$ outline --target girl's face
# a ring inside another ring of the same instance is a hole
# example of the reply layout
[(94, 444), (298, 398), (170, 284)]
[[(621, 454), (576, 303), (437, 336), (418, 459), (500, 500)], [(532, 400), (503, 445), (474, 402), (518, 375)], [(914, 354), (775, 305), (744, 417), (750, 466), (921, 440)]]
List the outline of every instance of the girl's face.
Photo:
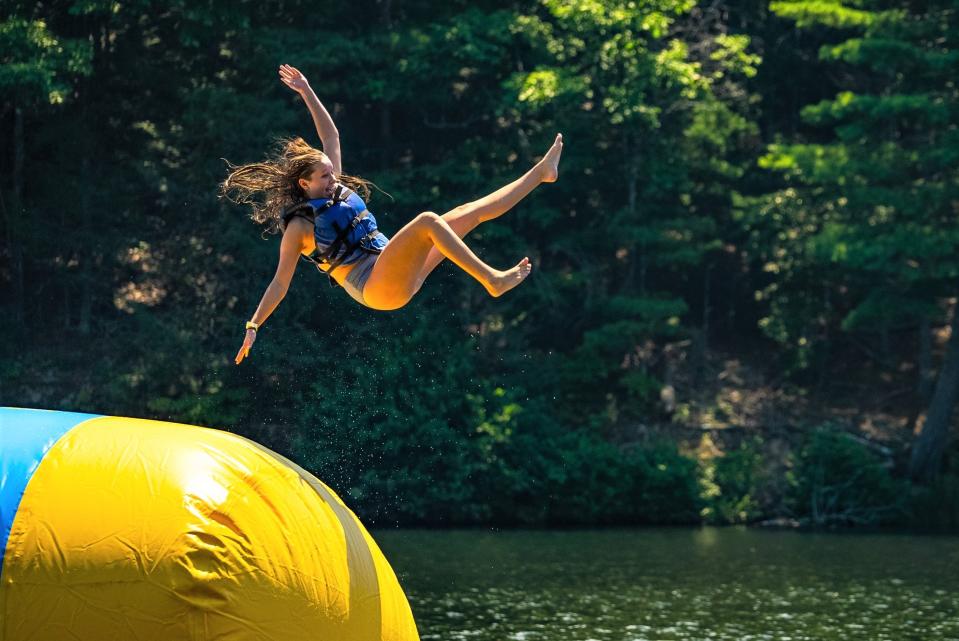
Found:
[(336, 181), (333, 171), (332, 163), (328, 160), (324, 159), (316, 164), (312, 173), (308, 179), (299, 178), (299, 184), (305, 193), (308, 199), (327, 198), (332, 197), (334, 189), (336, 185)]

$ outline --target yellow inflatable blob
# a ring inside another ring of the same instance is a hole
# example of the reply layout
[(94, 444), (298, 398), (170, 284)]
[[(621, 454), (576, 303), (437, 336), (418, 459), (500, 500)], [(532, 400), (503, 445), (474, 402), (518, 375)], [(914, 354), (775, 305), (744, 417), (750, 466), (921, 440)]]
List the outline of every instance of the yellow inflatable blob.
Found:
[(418, 637), (409, 604), (388, 562), (359, 520), (326, 485), (287, 459), (251, 441), (226, 432), (167, 422), (0, 408), (0, 520), (5, 541), (0, 578), (0, 641), (75, 639), (92, 640), (218, 640), (416, 641)]

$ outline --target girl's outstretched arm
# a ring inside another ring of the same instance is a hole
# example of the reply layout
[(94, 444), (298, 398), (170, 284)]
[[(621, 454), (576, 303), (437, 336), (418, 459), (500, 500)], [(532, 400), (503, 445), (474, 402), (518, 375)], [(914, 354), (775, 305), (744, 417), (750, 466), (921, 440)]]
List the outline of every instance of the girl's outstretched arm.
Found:
[[(308, 222), (300, 219), (294, 219), (287, 228), (281, 241), (279, 261), (277, 269), (273, 279), (262, 296), (260, 303), (249, 323), (258, 327), (263, 324), (286, 295), (295, 270), (299, 256), (303, 248), (306, 235), (312, 233), (312, 228)], [(257, 335), (257, 329), (247, 329), (243, 343), (235, 358), (235, 362), (238, 366), (248, 355)]]
[(279, 68), (279, 74), (282, 82), (299, 94), (306, 104), (311, 114), (323, 147), (323, 151), (330, 159), (333, 165), (334, 174), (342, 174), (340, 144), (338, 131), (329, 113), (313, 91), (304, 75), (296, 68), (283, 63)]

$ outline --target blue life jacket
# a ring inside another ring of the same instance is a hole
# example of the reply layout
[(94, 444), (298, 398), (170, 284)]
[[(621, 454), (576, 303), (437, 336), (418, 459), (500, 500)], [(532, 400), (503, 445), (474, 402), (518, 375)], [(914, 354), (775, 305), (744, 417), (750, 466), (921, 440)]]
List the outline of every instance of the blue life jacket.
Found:
[(378, 231), (375, 219), (360, 196), (342, 185), (338, 185), (332, 198), (311, 199), (286, 208), (282, 212), (282, 230), (295, 217), (305, 218), (314, 225), (315, 250), (303, 259), (311, 262), (321, 271), (330, 274), (339, 266), (353, 264), (368, 254), (379, 254), (388, 242), (387, 237)]

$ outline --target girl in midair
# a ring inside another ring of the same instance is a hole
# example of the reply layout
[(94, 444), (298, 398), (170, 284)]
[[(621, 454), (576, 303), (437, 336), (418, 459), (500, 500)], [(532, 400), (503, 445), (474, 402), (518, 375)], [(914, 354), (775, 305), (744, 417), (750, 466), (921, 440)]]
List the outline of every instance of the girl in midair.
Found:
[(311, 88), (305, 76), (294, 67), (284, 64), (279, 67), (280, 80), (302, 97), (311, 114), (324, 151), (319, 151), (300, 138), (283, 140), (277, 154), (263, 162), (231, 167), (220, 192), (234, 202), (252, 205), (254, 220), (274, 232), (282, 232), (277, 270), (247, 326), (243, 343), (234, 360), (238, 364), (248, 356), (259, 329), (286, 294), (300, 256), (304, 256), (332, 278), (357, 302), (377, 310), (398, 310), (413, 297), (436, 266), (447, 258), (475, 279), (493, 296), (500, 296), (522, 282), (533, 268), (526, 257), (507, 270), (496, 270), (478, 258), (462, 239), (476, 226), (507, 212), (541, 183), (556, 181), (563, 142), (561, 133), (541, 161), (515, 181), (478, 200), (464, 204), (442, 215), (423, 211), (403, 227), (390, 239), (377, 230), (375, 219), (365, 206), (364, 198), (369, 196), (369, 182), (342, 172), (340, 138), (331, 116)]

